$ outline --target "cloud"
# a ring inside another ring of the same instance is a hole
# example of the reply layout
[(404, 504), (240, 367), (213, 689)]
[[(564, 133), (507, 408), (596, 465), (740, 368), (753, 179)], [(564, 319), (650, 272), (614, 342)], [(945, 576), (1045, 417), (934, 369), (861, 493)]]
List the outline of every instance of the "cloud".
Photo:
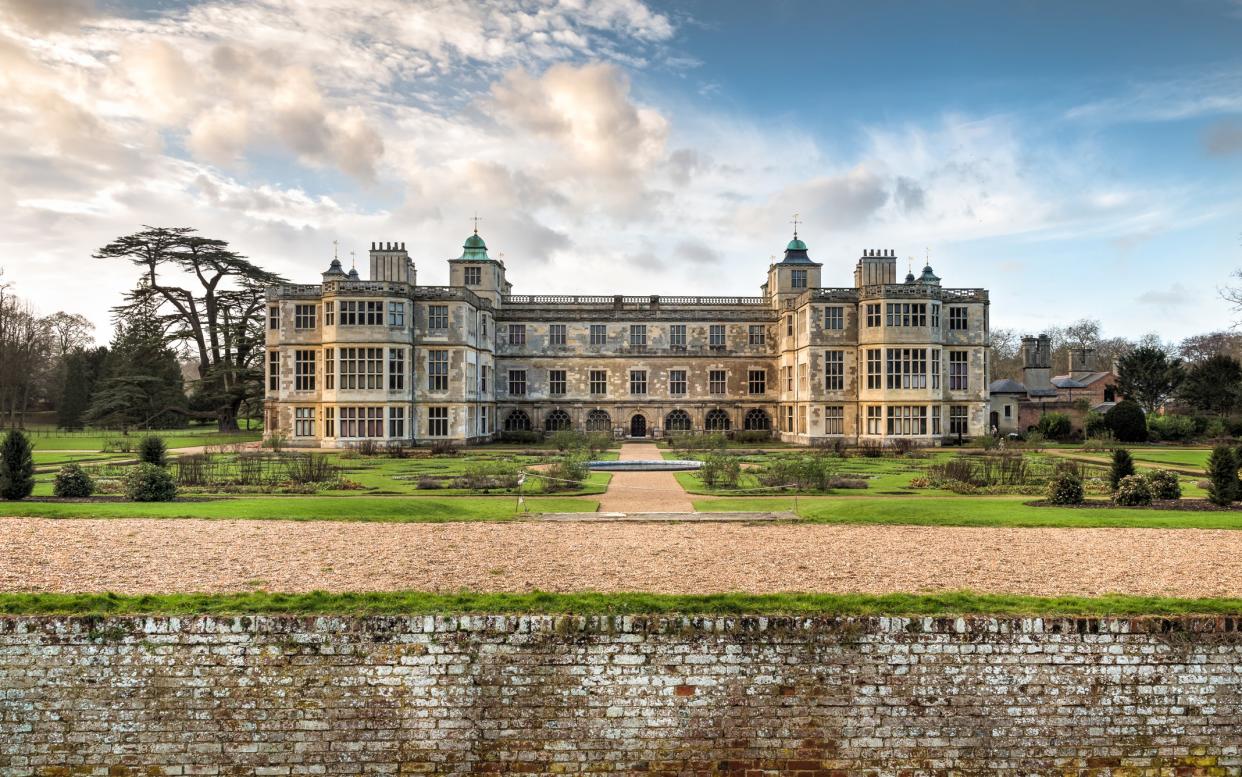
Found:
[(1139, 295), (1136, 300), (1139, 304), (1151, 306), (1166, 310), (1172, 308), (1185, 307), (1196, 303), (1196, 299), (1200, 296), (1180, 283), (1176, 282), (1170, 286), (1147, 291)]
[(1065, 113), (1067, 119), (1108, 123), (1113, 122), (1151, 122), (1183, 120), (1201, 116), (1242, 112), (1242, 74), (1235, 69), (1153, 81), (1131, 85), (1124, 94), (1074, 106)]
[(1223, 120), (1208, 127), (1204, 137), (1205, 150), (1212, 156), (1223, 156), (1242, 152), (1242, 121), (1236, 120)]
[(692, 263), (700, 265), (710, 265), (717, 264), (721, 258), (718, 252), (700, 240), (694, 239), (680, 241), (675, 247), (673, 256), (677, 259), (684, 259)]
[(0, 18), (6, 18), (21, 26), (40, 33), (65, 31), (70, 30), (95, 14), (95, 5), (93, 0), (0, 0)]

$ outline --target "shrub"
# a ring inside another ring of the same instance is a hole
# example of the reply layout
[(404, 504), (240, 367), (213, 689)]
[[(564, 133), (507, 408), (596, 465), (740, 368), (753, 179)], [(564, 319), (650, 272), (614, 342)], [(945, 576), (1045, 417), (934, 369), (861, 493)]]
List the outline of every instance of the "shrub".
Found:
[(430, 454), (434, 457), (455, 457), (459, 452), (458, 447), (453, 442), (446, 440), (433, 442), (430, 448)]
[(272, 433), (263, 440), (262, 445), (270, 448), (276, 453), (280, 453), (286, 446), (288, 441), (285, 435), (278, 433)]
[(713, 452), (707, 456), (702, 467), (699, 471), (700, 478), (708, 487), (715, 487), (719, 486), (730, 487), (736, 486), (741, 472), (740, 462), (736, 456), (722, 452)]
[(891, 448), (896, 456), (903, 457), (911, 453), (915, 447), (915, 440), (905, 437), (896, 437), (891, 442)]
[(1152, 498), (1163, 500), (1175, 500), (1181, 498), (1181, 488), (1177, 474), (1168, 470), (1156, 470), (1147, 475)]
[(1114, 502), (1119, 505), (1126, 506), (1133, 506), (1150, 505), (1152, 501), (1152, 493), (1147, 478), (1136, 475), (1127, 475), (1120, 480), (1114, 492)]
[(377, 456), (380, 452), (380, 446), (376, 439), (366, 438), (357, 442), (354, 446), (358, 454), (364, 457), (372, 457)]
[(1137, 402), (1130, 400), (1123, 400), (1108, 410), (1105, 416), (1105, 421), (1116, 439), (1123, 442), (1144, 442), (1147, 438), (1147, 426), (1145, 414)]
[(730, 434), (734, 441), (745, 443), (756, 443), (768, 441), (772, 439), (772, 432), (769, 430), (758, 430), (753, 429), (749, 430), (739, 430)]
[(1135, 469), (1132, 457), (1128, 450), (1124, 448), (1117, 448), (1113, 454), (1109, 478), (1110, 491), (1115, 492), (1119, 486), (1121, 480), (1127, 476), (1131, 476), (1135, 474)]
[(1069, 416), (1063, 413), (1055, 412), (1050, 412), (1043, 415), (1038, 422), (1036, 429), (1045, 439), (1061, 440), (1070, 437), (1072, 426)]
[(557, 450), (562, 452), (583, 447), (586, 441), (583, 434), (569, 430), (561, 430), (553, 433), (549, 439), (551, 443)]
[(298, 484), (323, 483), (336, 480), (339, 475), (339, 471), (324, 454), (306, 454), (292, 457), (286, 464), (286, 474), (289, 480)]
[(859, 452), (865, 458), (881, 458), (884, 454), (883, 446), (881, 442), (874, 439), (864, 439), (859, 441)]
[(30, 441), (21, 430), (10, 430), (0, 446), (0, 498), (10, 501), (24, 499), (32, 493), (34, 486), (34, 463)]
[(562, 491), (580, 488), (589, 475), (588, 460), (585, 456), (570, 454), (562, 457), (552, 464), (547, 470), (548, 480), (545, 480), (545, 490), (552, 491)]
[(1233, 449), (1225, 445), (1220, 445), (1215, 448), (1210, 456), (1206, 467), (1208, 479), (1208, 498), (1214, 504), (1221, 506), (1226, 506), (1230, 504), (1237, 498), (1238, 480), (1238, 465)]
[(167, 465), (167, 448), (164, 439), (157, 435), (147, 435), (141, 439), (138, 449), (139, 461), (162, 467)]
[(435, 477), (424, 475), (419, 477), (417, 484), (417, 489), (422, 490), (432, 490), (439, 489), (443, 487), (441, 480)]
[(1047, 496), (1047, 502), (1058, 505), (1081, 505), (1084, 500), (1083, 480), (1077, 472), (1070, 470), (1063, 470), (1054, 475), (1049, 482)]
[(62, 466), (55, 477), (53, 489), (54, 496), (61, 498), (84, 498), (89, 497), (94, 493), (95, 484), (91, 477), (75, 462)]
[(125, 491), (128, 498), (133, 501), (142, 502), (173, 501), (176, 497), (177, 487), (171, 475), (166, 469), (146, 462), (136, 465), (125, 477)]
[(532, 430), (509, 430), (500, 432), (499, 439), (503, 442), (528, 444), (541, 442), (542, 436), (540, 432)]
[(1198, 436), (1201, 430), (1200, 425), (1193, 417), (1180, 415), (1153, 415), (1148, 416), (1146, 420), (1150, 439), (1154, 441), (1177, 442), (1192, 440)]
[[(521, 465), (514, 462), (502, 460), (475, 461), (466, 465), (461, 476), (454, 481), (454, 487), (472, 490), (513, 489), (518, 487), (522, 469)], [(421, 479), (418, 487), (423, 488)]]
[(1104, 415), (1095, 411), (1091, 411), (1086, 414), (1084, 422), (1084, 432), (1087, 438), (1093, 439), (1098, 438), (1107, 438), (1113, 435), (1107, 423)]

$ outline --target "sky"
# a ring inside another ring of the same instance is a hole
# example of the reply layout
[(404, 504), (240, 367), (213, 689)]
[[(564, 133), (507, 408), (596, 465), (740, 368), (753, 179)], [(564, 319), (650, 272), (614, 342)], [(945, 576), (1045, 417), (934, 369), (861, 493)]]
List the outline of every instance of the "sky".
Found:
[(1165, 341), (1231, 326), (1241, 318), (1218, 294), (1242, 263), (1242, 0), (1167, 2), (764, 2), (597, 0), (205, 0), (0, 0), (0, 264), (6, 281), (44, 313), (62, 310), (87, 314), (107, 341), (111, 307), (135, 280), (133, 267), (90, 255), (111, 240), (147, 225), (193, 227), (294, 282), (316, 282), (336, 251), (364, 273), (371, 241), (405, 241), (424, 284), (442, 283), (476, 216), (494, 258), (502, 253), (515, 293), (754, 294), (791, 235), (793, 213), (828, 286), (849, 286), (857, 257), (867, 248), (896, 251), (900, 275), (929, 261), (947, 286), (990, 289), (992, 326), (1030, 333), (1085, 317), (1101, 319), (1106, 337), (1156, 333)]

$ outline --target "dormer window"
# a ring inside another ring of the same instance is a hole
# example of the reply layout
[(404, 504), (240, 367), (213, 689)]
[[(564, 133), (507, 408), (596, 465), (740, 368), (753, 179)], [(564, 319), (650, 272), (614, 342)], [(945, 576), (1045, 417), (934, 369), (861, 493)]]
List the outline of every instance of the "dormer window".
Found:
[(481, 284), (481, 267), (475, 266), (469, 266), (464, 268), (464, 283), (468, 286), (476, 286)]

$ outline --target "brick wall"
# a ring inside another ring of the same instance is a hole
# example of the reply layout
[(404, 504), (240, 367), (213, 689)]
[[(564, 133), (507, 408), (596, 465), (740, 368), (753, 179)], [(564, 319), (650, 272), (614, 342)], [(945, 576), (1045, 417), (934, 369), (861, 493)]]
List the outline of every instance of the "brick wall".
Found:
[(877, 774), (1078, 773), (1236, 774), (1242, 766), (1242, 638), (1233, 619), (898, 619), (466, 617), (338, 618), (241, 617), (237, 618), (0, 618), (0, 774), (275, 774), (533, 772), (759, 773), (760, 768), (811, 775), (873, 770)]

